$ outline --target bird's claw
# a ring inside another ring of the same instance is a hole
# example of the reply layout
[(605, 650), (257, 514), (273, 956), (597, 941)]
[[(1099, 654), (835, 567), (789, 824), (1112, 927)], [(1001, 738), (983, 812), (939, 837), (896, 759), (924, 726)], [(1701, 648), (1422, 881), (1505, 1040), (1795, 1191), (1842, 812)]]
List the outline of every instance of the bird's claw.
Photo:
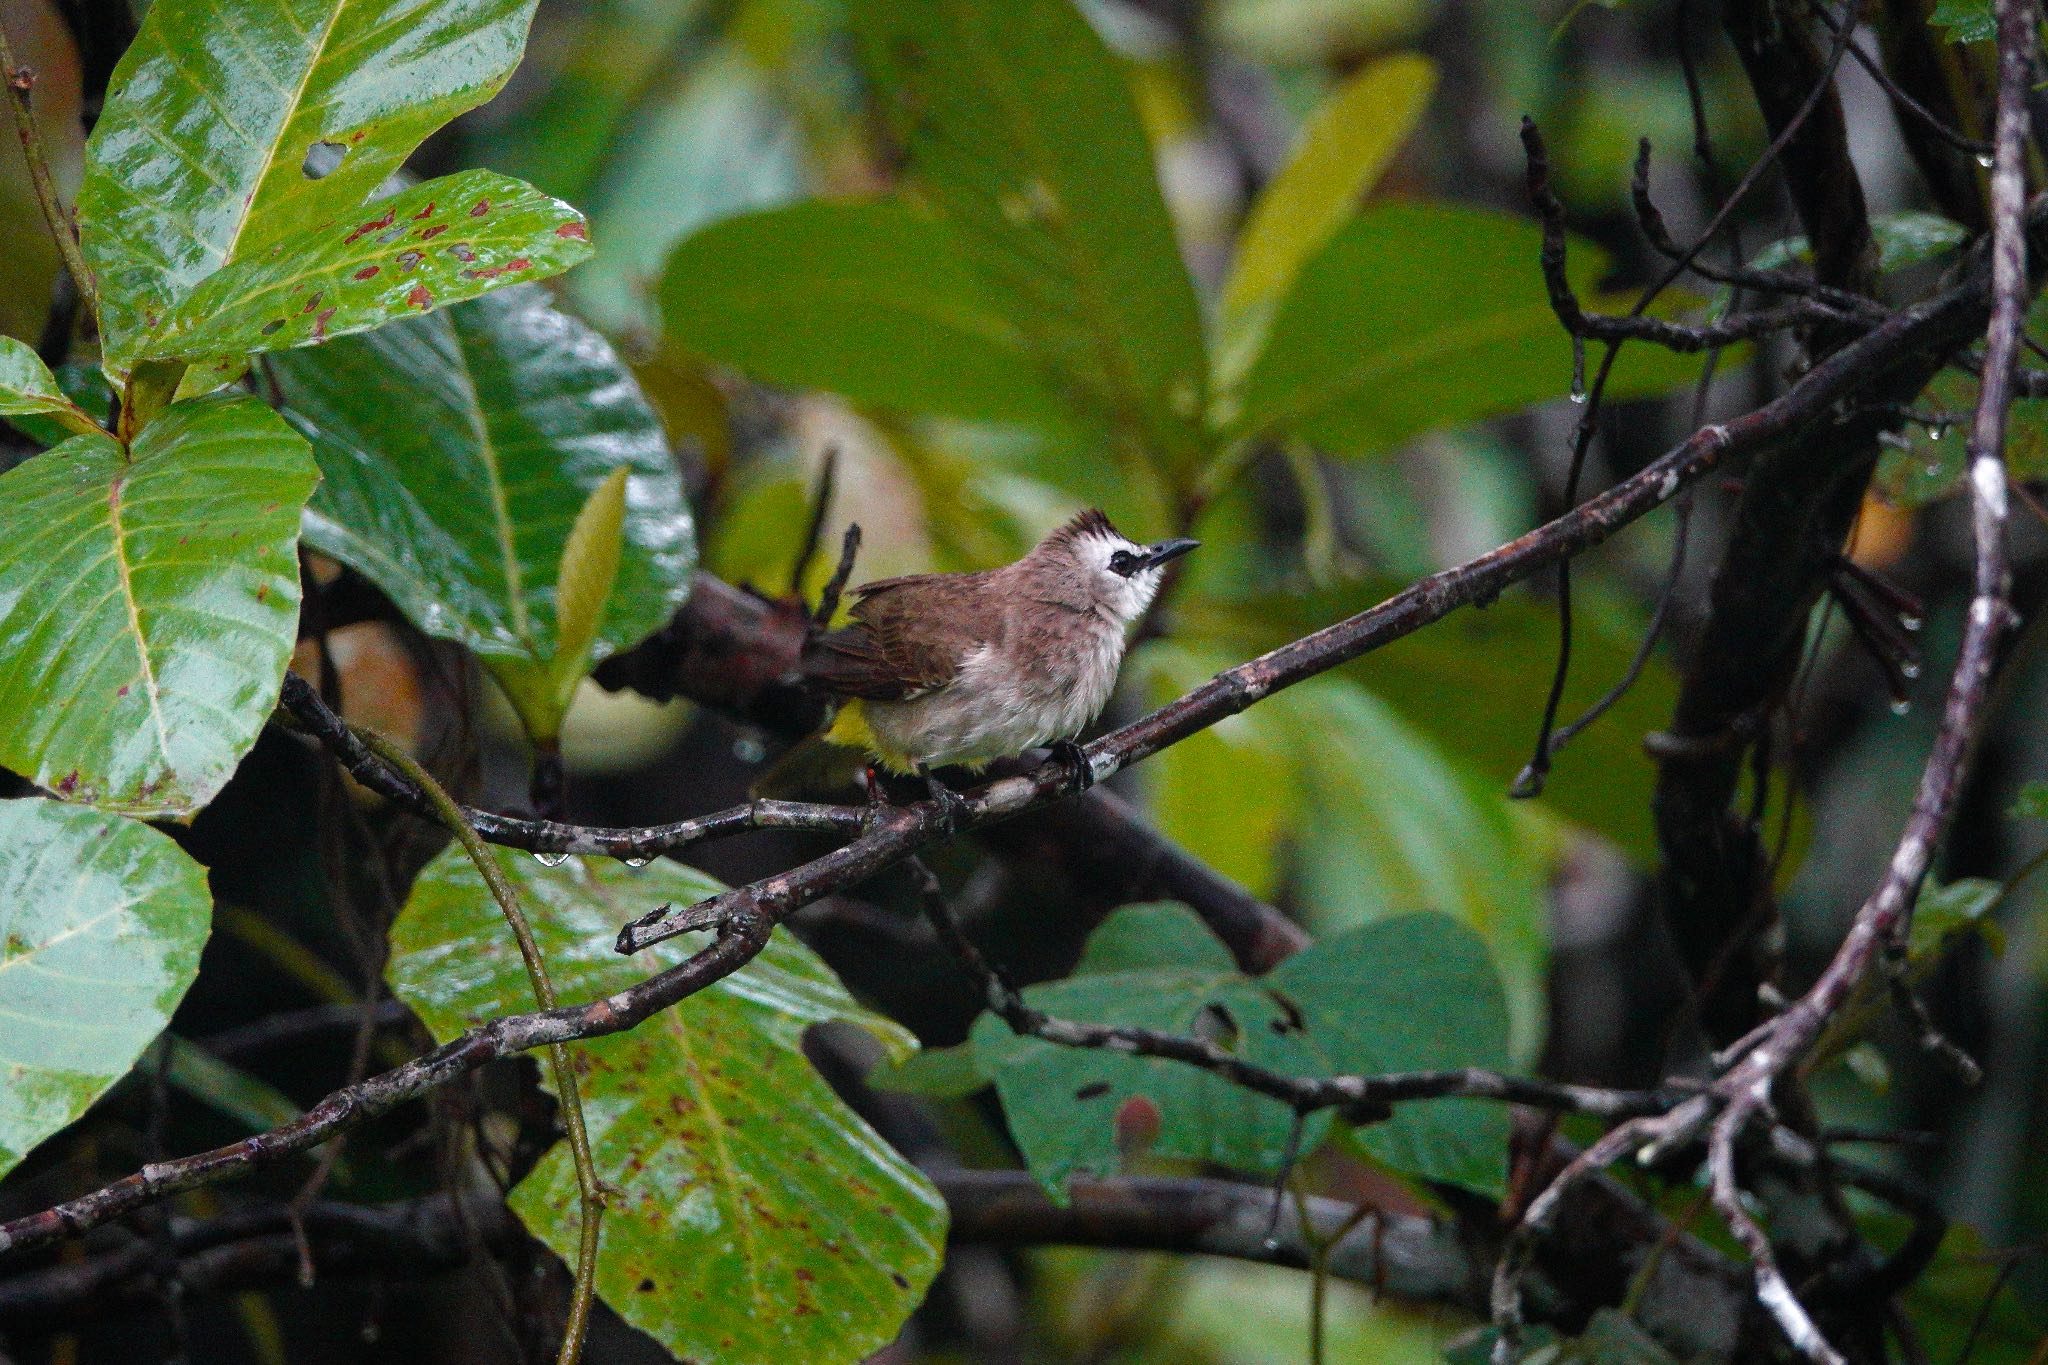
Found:
[(1063, 739), (1050, 744), (1050, 750), (1053, 760), (1068, 764), (1071, 769), (1071, 783), (1073, 792), (1078, 795), (1089, 791), (1095, 782), (1092, 764), (1082, 746), (1074, 739)]
[(968, 809), (968, 802), (964, 797), (947, 786), (927, 768), (921, 766), (920, 773), (924, 777), (931, 800), (938, 806), (940, 826), (946, 834), (956, 833)]

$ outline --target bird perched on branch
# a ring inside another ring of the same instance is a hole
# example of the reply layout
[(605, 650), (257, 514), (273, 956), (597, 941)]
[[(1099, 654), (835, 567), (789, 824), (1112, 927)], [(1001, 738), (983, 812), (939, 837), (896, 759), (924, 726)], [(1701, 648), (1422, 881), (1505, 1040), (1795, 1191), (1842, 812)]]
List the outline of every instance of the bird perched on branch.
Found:
[(934, 767), (958, 764), (972, 769), (1047, 743), (1073, 762), (1082, 789), (1094, 778), (1074, 739), (1108, 702), (1126, 649), (1126, 632), (1153, 601), (1168, 563), (1198, 545), (1188, 538), (1141, 545), (1120, 534), (1102, 512), (1090, 509), (1048, 535), (1022, 558), (1004, 567), (975, 573), (914, 575), (872, 582), (855, 589), (850, 625), (816, 633), (804, 647), (801, 672), (813, 686), (844, 701), (826, 739), (864, 751), (890, 773), (922, 775), (950, 819), (960, 799), (931, 774)]

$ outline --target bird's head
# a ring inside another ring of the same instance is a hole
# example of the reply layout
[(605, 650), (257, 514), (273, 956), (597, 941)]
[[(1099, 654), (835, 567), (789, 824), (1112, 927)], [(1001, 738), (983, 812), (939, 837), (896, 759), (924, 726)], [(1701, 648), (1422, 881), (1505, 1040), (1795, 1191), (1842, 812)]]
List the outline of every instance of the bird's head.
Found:
[(1071, 585), (1088, 604), (1102, 608), (1126, 626), (1141, 617), (1157, 593), (1166, 564), (1198, 546), (1194, 539), (1176, 538), (1145, 546), (1122, 535), (1098, 509), (1082, 513), (1044, 538), (1030, 558)]

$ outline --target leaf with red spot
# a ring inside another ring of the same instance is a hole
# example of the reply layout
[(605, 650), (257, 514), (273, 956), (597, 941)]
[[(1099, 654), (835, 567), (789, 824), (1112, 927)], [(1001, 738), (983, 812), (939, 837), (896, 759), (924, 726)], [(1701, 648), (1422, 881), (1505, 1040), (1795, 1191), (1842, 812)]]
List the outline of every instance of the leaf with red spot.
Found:
[[(927, 1179), (839, 1100), (801, 1051), (808, 1029), (826, 1023), (855, 1024), (899, 1057), (916, 1046), (907, 1031), (857, 1006), (822, 960), (780, 930), (752, 964), (629, 1032), (571, 1045), (600, 1180), (609, 1186), (596, 1288), (607, 1304), (677, 1357), (730, 1365), (852, 1365), (891, 1341), (939, 1268), (946, 1209)], [(391, 986), (443, 1041), (482, 1019), (532, 1009), (530, 987), (516, 947), (475, 869), (458, 848), (443, 853), (423, 871), (393, 932)], [(628, 960), (610, 948), (617, 925), (663, 899), (686, 904), (722, 889), (703, 874), (666, 859), (637, 872), (610, 861), (576, 859), (552, 869), (519, 852), (493, 851), (523, 900), (562, 1000), (607, 996), (687, 957), (697, 943), (666, 943)], [(580, 1227), (576, 1183), (570, 1155), (560, 1144), (511, 1193), (511, 1208), (542, 1241), (572, 1260)]]
[[(375, 328), (395, 318), (473, 298), (504, 284), (553, 276), (585, 259), (592, 249), (587, 239), (561, 235), (559, 228), (583, 223), (574, 209), (516, 180), (485, 171), (468, 171), (414, 187), (382, 202), (284, 239), (274, 252), (238, 262), (209, 277), (158, 322), (149, 344), (150, 354), (185, 358), (286, 349)], [(317, 295), (323, 306), (310, 314), (306, 304)]]

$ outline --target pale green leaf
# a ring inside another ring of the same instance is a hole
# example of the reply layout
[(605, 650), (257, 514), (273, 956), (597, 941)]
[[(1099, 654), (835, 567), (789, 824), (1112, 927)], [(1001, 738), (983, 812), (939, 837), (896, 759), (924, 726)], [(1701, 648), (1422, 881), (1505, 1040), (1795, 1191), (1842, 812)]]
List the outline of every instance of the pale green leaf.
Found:
[[(750, 965), (628, 1032), (571, 1045), (599, 1176), (609, 1189), (596, 1289), (608, 1305), (676, 1356), (729, 1365), (851, 1365), (890, 1342), (938, 1269), (946, 1221), (944, 1204), (923, 1176), (841, 1103), (801, 1052), (804, 1035), (814, 1025), (843, 1021), (867, 1029), (899, 1056), (915, 1045), (902, 1029), (859, 1008), (817, 956), (780, 932)], [(486, 1019), (530, 1008), (530, 987), (511, 936), (469, 859), (452, 847), (423, 871), (393, 932), (392, 985), (443, 1041)], [(686, 904), (720, 889), (701, 874), (664, 859), (637, 873), (609, 860), (574, 860), (551, 869), (515, 851), (493, 850), (525, 905), (563, 1000), (599, 998), (684, 959), (698, 942), (663, 944), (629, 960), (611, 950), (617, 926), (663, 900)], [(573, 1162), (559, 1144), (513, 1191), (512, 1207), (536, 1236), (573, 1259), (579, 1219)]]
[(1285, 296), (1302, 266), (1355, 211), (1414, 127), (1434, 91), (1438, 72), (1428, 57), (1398, 53), (1364, 67), (1325, 98), (1306, 123), (1290, 161), (1261, 193), (1239, 238), (1232, 269), (1221, 296), (1223, 374), (1239, 374), (1255, 354), (1273, 307)]
[(481, 295), (510, 282), (547, 278), (585, 259), (591, 249), (582, 217), (572, 209), (516, 180), (484, 171), (468, 171), (419, 185), (333, 220), (307, 227), (211, 275), (163, 316), (152, 335), (150, 354), (188, 358), (271, 351), (312, 344)]
[(280, 0), (224, 8), (216, 0), (156, 0), (114, 75), (104, 112), (91, 138), (78, 204), (84, 250), (99, 284), (107, 366), (118, 373), (152, 352), (151, 335), (170, 309), (217, 269), (254, 259), (312, 224), (345, 218), (362, 205), (430, 133), (495, 94), (519, 60), (536, 0), (470, 0), (422, 5), (415, 0)]
[(274, 709), (295, 637), (300, 595), (297, 551), (301, 510), (318, 476), (304, 441), (265, 406), (247, 397), (215, 397), (177, 404), (142, 432), (128, 453), (109, 435), (80, 435), (0, 476), (0, 762), (67, 799), (143, 816), (186, 816), (205, 804), (226, 782)]
[(569, 698), (585, 673), (609, 597), (617, 580), (622, 552), (627, 468), (616, 468), (588, 497), (565, 542), (557, 578), (556, 601), (558, 640), (550, 673), (554, 688), (552, 700), (558, 714), (566, 712)]
[(80, 434), (98, 434), (101, 429), (65, 395), (58, 381), (31, 346), (15, 338), (0, 335), (0, 416), (14, 417), (50, 414), (69, 431)]
[(209, 930), (211, 903), (204, 870), (167, 836), (145, 825), (88, 809), (40, 799), (0, 801), (0, 1176), (40, 1142), (76, 1118), (128, 1070), (165, 1024), (194, 978)]

